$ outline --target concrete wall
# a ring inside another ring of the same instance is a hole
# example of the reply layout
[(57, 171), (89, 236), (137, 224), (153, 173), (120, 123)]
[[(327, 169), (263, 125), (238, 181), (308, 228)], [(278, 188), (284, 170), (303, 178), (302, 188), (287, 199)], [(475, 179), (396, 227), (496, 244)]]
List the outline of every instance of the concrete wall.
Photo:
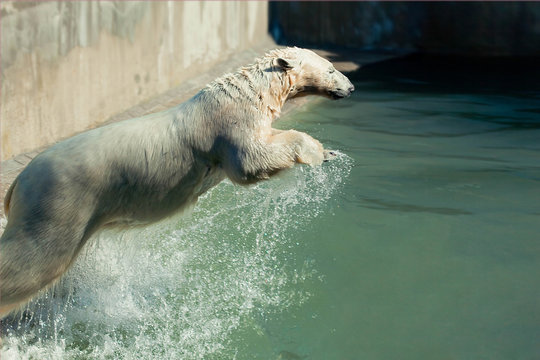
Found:
[(368, 1), (362, 2), (274, 2), (270, 3), (270, 31), (276, 41), (281, 44), (300, 44), (308, 46), (336, 46), (378, 51), (421, 51), (429, 53), (469, 55), (491, 55), (516, 56), (529, 55), (540, 56), (540, 2), (388, 2)]
[(209, 68), (237, 52), (267, 38), (268, 20), (268, 2), (195, 2), (83, 1), (17, 2), (1, 1), (1, 126), (1, 160), (8, 159), (15, 155), (49, 144), (80, 131), (97, 126), (116, 113), (154, 96)]

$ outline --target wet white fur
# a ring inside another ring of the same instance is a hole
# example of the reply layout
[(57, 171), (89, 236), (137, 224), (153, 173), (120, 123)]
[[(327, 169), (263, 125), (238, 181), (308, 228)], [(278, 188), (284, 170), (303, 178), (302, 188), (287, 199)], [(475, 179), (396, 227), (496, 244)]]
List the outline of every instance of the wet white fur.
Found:
[(326, 60), (308, 50), (289, 48), (269, 52), (251, 65), (216, 79), (187, 102), (162, 112), (105, 126), (76, 136), (56, 144), (34, 158), (13, 183), (6, 196), (5, 203), (8, 222), (0, 241), (0, 316), (6, 315), (55, 282), (69, 268), (88, 239), (98, 229), (108, 226), (130, 226), (147, 224), (163, 219), (194, 203), (200, 195), (227, 177), (238, 184), (248, 184), (264, 179), (297, 163), (320, 165), (325, 155), (322, 145), (307, 134), (292, 130), (282, 131), (271, 127), (286, 100), (304, 93), (317, 93), (329, 96), (346, 96), (351, 90), (352, 84)]

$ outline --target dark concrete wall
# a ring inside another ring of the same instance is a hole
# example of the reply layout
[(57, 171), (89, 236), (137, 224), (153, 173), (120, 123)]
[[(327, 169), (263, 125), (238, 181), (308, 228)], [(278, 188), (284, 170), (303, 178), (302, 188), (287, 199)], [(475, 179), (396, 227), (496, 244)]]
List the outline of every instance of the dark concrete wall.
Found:
[(269, 29), (275, 40), (281, 44), (305, 46), (333, 46), (376, 51), (420, 51), (430, 53), (448, 54), (520, 56), (525, 55), (540, 55), (540, 2), (374, 2), (271, 2)]

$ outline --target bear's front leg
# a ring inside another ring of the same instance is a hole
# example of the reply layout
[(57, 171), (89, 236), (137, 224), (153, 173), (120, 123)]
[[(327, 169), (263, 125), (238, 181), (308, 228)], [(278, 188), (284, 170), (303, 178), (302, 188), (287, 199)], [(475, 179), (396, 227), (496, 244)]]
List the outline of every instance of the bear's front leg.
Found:
[(289, 147), (293, 150), (294, 157), (294, 161), (298, 163), (307, 164), (313, 166), (320, 165), (325, 159), (325, 150), (319, 141), (305, 133), (294, 130), (289, 130), (287, 131), (283, 131), (271, 136), (270, 143), (275, 144), (282, 144)]
[[(323, 161), (326, 162), (335, 159), (337, 155), (335, 151), (326, 149), (323, 149)], [(271, 135), (274, 136), (278, 135), (282, 133), (286, 132), (286, 130), (274, 129), (273, 127), (271, 130)], [(313, 140), (318, 142), (318, 141), (312, 138)], [(310, 135), (304, 134), (308, 136)], [(299, 161), (299, 162), (303, 163), (300, 161)]]
[(227, 149), (222, 157), (222, 167), (232, 181), (242, 184), (249, 184), (266, 179), (284, 169), (292, 167), (296, 163), (306, 164), (316, 166), (332, 157), (331, 152), (324, 150), (320, 142), (305, 133), (293, 130), (280, 131), (272, 129), (266, 137), (254, 136), (250, 141), (235, 139), (227, 144)]

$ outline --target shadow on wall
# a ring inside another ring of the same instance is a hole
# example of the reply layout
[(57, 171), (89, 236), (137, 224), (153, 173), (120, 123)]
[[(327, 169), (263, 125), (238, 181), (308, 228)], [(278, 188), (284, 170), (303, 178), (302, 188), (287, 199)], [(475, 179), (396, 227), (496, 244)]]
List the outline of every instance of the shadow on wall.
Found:
[(535, 2), (380, 2), (271, 2), (269, 9), (269, 32), (278, 44), (328, 48), (337, 47), (368, 51), (390, 51), (396, 53), (416, 51), (429, 53), (465, 55), (540, 56), (540, 3)]
[[(423, 93), (468, 94), (477, 93), (495, 95), (502, 95), (515, 94), (523, 97), (540, 98), (540, 58), (534, 57), (466, 57), (450, 55), (417, 54), (394, 58), (383, 61), (366, 65), (348, 75), (351, 80), (369, 84), (370, 90), (393, 91), (404, 93)], [(540, 109), (534, 109), (537, 113)]]

